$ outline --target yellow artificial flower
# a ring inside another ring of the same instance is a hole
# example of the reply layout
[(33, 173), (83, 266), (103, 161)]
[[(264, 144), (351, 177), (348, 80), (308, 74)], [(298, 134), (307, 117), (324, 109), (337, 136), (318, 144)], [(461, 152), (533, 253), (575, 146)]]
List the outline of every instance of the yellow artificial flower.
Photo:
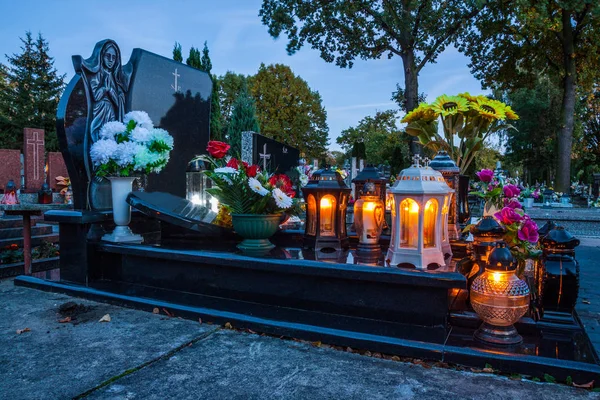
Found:
[(506, 109), (506, 105), (499, 101), (486, 98), (484, 99), (479, 99), (475, 102), (471, 104), (472, 109), (476, 110), (480, 115), (489, 119), (495, 119), (504, 120), (506, 117), (505, 111)]
[(508, 119), (513, 120), (518, 120), (519, 118), (519, 116), (512, 110), (510, 106), (506, 106), (505, 109), (505, 114)]
[(470, 102), (475, 103), (479, 100), (487, 100), (488, 98), (482, 95), (480, 95), (474, 96), (467, 92), (463, 93), (461, 93), (456, 96), (461, 97), (469, 101)]
[(412, 111), (405, 115), (401, 122), (405, 123), (409, 123), (421, 120), (430, 121), (435, 120), (439, 115), (433, 111), (430, 106), (426, 103), (420, 103), (418, 107), (412, 110)]
[(442, 115), (443, 117), (456, 114), (461, 112), (465, 112), (469, 110), (469, 105), (467, 100), (463, 97), (456, 96), (440, 95), (431, 105), (431, 109), (435, 112)]

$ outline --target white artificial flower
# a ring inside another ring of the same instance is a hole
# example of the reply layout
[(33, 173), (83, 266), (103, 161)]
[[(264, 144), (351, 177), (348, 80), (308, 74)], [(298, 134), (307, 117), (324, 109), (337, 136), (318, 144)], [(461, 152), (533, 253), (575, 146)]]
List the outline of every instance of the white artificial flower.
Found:
[(140, 126), (136, 126), (132, 131), (130, 134), (130, 138), (131, 140), (140, 144), (145, 144), (150, 141), (151, 137), (150, 130)]
[(124, 116), (124, 123), (127, 124), (132, 120), (136, 122), (136, 126), (140, 126), (141, 127), (150, 130), (154, 127), (152, 121), (146, 112), (142, 111), (131, 111)]
[(307, 175), (302, 174), (299, 179), (301, 187), (303, 187), (307, 185), (309, 180)]
[(90, 153), (91, 158), (94, 165), (97, 166), (107, 163), (114, 157), (117, 150), (117, 145), (116, 141), (108, 139), (101, 139), (96, 142), (91, 146)]
[(115, 153), (115, 160), (119, 166), (123, 167), (129, 164), (134, 164), (134, 160), (140, 146), (135, 143), (130, 141), (126, 141), (118, 144)]
[(122, 123), (118, 121), (110, 121), (103, 125), (99, 133), (99, 137), (102, 139), (108, 139), (115, 140), (116, 135), (122, 133), (126, 131), (126, 126)]
[(160, 128), (154, 128), (150, 130), (150, 142), (156, 141), (160, 141), (164, 143), (168, 146), (171, 151), (173, 148), (174, 141), (172, 136), (165, 130)]
[(256, 178), (250, 178), (248, 179), (248, 183), (252, 191), (261, 195), (262, 196), (264, 196), (270, 192), (265, 188), (262, 185)]
[(274, 188), (272, 193), (276, 203), (278, 207), (282, 209), (286, 209), (292, 206), (292, 198), (287, 195), (282, 191), (278, 188)]
[(140, 170), (145, 169), (147, 165), (156, 163), (160, 158), (160, 154), (154, 152), (150, 152), (147, 147), (143, 146), (139, 146), (137, 149), (134, 159), (135, 159), (135, 169)]
[(231, 174), (236, 175), (240, 172), (236, 169), (231, 167), (221, 167), (219, 168), (215, 168), (213, 172), (219, 174)]

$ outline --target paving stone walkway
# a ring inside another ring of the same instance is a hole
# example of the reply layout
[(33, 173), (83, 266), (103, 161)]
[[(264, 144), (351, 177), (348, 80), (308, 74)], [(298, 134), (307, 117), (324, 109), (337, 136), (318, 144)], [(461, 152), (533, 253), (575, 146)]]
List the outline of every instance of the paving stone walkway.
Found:
[[(14, 286), (11, 280), (4, 280), (0, 285), (0, 399), (56, 399), (79, 398), (102, 399), (399, 399), (587, 399), (598, 398), (598, 394), (566, 386), (509, 379), (495, 375), (470, 373), (374, 358), (327, 348), (318, 348), (308, 344), (228, 330), (212, 325), (98, 303)], [(110, 314), (111, 322), (97, 322), (106, 314)], [(60, 306), (68, 302), (75, 302), (61, 313)], [(30, 329), (17, 335), (17, 330)], [(69, 315), (72, 321), (64, 322)]]

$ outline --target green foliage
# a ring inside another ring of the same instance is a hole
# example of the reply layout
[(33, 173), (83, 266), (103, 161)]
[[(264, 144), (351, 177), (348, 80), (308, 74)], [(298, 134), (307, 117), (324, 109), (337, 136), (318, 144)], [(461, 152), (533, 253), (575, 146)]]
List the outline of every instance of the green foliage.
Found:
[(303, 155), (308, 158), (319, 158), (324, 154), (328, 143), (328, 128), (326, 120), (327, 116), (319, 93), (310, 89), (306, 81), (295, 75), (289, 67), (281, 64), (277, 64), (266, 66), (262, 63), (256, 74), (248, 78), (248, 84), (251, 96), (255, 99), (258, 121), (263, 135), (298, 148)]
[[(396, 84), (396, 91), (392, 92), (391, 100), (397, 103), (401, 111), (408, 112), (407, 102), (406, 97), (406, 93), (405, 89), (398, 84)], [(426, 97), (427, 97), (425, 93), (418, 93), (417, 103), (419, 104), (426, 101)]]
[(190, 66), (198, 69), (202, 69), (201, 54), (199, 50), (193, 47), (191, 47), (189, 51), (189, 54), (187, 59), (186, 60), (186, 64)]
[(8, 66), (0, 65), (0, 133), (0, 148), (7, 148), (22, 149), (23, 131), (24, 127), (41, 128), (45, 130), (46, 151), (58, 151), (58, 141), (56, 135), (56, 110), (64, 85), (64, 75), (60, 76), (54, 66), (54, 60), (49, 55), (49, 45), (40, 33), (34, 41), (30, 32), (26, 32), (25, 38), (20, 38), (23, 45), (21, 53), (7, 56)]
[(227, 137), (228, 141), (231, 146), (231, 153), (235, 156), (239, 156), (241, 153), (241, 132), (248, 131), (259, 132), (260, 130), (258, 120), (256, 114), (256, 109), (254, 101), (250, 96), (246, 85), (244, 84), (241, 91), (233, 104), (233, 108), (231, 118), (228, 126)]
[(180, 44), (177, 42), (175, 42), (173, 50), (173, 60), (180, 62), (183, 62), (182, 49), (181, 44)]
[(402, 59), (406, 92), (406, 110), (411, 110), (418, 105), (418, 74), (427, 63), (434, 62), (438, 56), (463, 28), (466, 22), (476, 15), (487, 2), (476, 0), (393, 1), (389, 0), (358, 0), (354, 1), (338, 0), (324, 1), (264, 0), (259, 14), (264, 24), (268, 26), (270, 36), (277, 38), (284, 32), (288, 39), (287, 50), (289, 54), (295, 53), (307, 42), (318, 51), (326, 62), (334, 62), (341, 67), (351, 67), (355, 59), (378, 59), (384, 56), (391, 58), (397, 55)]
[(222, 118), (222, 132), (227, 134), (227, 129), (232, 115), (234, 102), (242, 91), (244, 86), (247, 85), (247, 78), (243, 75), (228, 71), (226, 74), (218, 78), (219, 86), (219, 102)]
[(544, 376), (544, 381), (550, 383), (556, 383), (556, 379), (551, 375), (545, 373)]
[(389, 162), (392, 168), (392, 174), (396, 174), (403, 168), (410, 164), (410, 155), (408, 145), (410, 138), (397, 128), (397, 113), (394, 109), (385, 111), (379, 111), (373, 116), (367, 116), (360, 121), (356, 127), (351, 127), (342, 131), (336, 141), (345, 151), (350, 152), (356, 143), (363, 143), (366, 155), (366, 161), (371, 164), (377, 165)]
[(566, 385), (571, 386), (573, 385), (573, 380), (571, 376), (567, 376), (566, 381), (565, 380)]
[(204, 45), (202, 52), (202, 55), (200, 61), (200, 65), (199, 69), (200, 69), (210, 74), (212, 70), (212, 63), (209, 54), (209, 50), (207, 44), (205, 40)]

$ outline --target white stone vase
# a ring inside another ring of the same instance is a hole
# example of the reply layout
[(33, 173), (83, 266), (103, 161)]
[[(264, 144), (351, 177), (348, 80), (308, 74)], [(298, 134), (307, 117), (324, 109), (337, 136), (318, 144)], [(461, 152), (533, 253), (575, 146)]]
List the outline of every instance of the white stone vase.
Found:
[(532, 207), (533, 207), (534, 199), (532, 198), (527, 198), (523, 199), (523, 206), (528, 209)]
[(141, 235), (134, 234), (128, 226), (131, 220), (131, 207), (126, 201), (128, 194), (132, 191), (132, 187), (135, 177), (108, 177), (111, 184), (112, 197), (113, 217), (116, 226), (112, 233), (106, 234), (101, 239), (105, 241), (124, 243), (142, 243), (143, 239)]
[(495, 205), (490, 201), (486, 201), (488, 202), (485, 202), (484, 207), (483, 216), (490, 216), (494, 217), (494, 214), (499, 211)]

